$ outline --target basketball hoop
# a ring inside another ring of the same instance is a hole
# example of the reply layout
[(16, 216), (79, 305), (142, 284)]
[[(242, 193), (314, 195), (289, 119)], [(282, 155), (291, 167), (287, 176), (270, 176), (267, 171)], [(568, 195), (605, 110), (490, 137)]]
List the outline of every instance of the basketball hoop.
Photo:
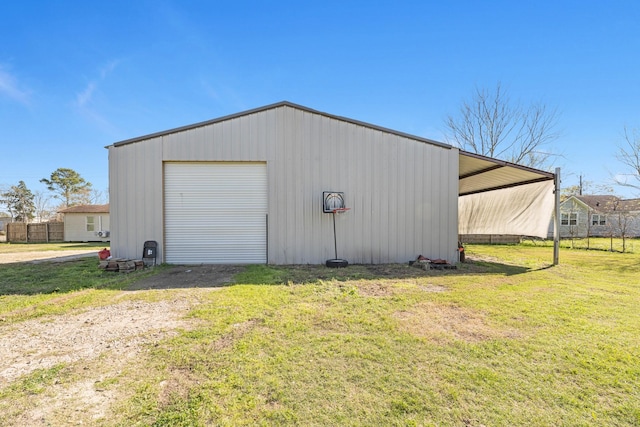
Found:
[(346, 267), (349, 263), (345, 260), (338, 258), (337, 250), (336, 227), (336, 219), (335, 221), (336, 214), (342, 214), (351, 209), (345, 206), (345, 196), (343, 192), (337, 192), (325, 191), (323, 194), (323, 213), (332, 213), (334, 245), (334, 252), (335, 258), (326, 261), (326, 266), (334, 268), (341, 267)]

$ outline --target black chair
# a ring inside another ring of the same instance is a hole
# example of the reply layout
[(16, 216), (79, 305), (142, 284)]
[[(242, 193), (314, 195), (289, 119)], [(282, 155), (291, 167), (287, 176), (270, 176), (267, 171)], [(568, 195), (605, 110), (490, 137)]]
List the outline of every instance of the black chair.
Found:
[(151, 265), (156, 265), (157, 252), (158, 244), (156, 241), (145, 241), (143, 248), (143, 254), (142, 258), (146, 266), (148, 260), (153, 259), (153, 264)]

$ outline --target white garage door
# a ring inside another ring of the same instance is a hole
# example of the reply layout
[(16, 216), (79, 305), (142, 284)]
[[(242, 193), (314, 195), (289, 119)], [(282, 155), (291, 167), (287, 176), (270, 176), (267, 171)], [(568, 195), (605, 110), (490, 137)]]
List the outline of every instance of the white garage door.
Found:
[(213, 263), (266, 263), (267, 257), (266, 227), (267, 199), (266, 164), (262, 163), (165, 163), (164, 177), (165, 259), (167, 263), (182, 264)]

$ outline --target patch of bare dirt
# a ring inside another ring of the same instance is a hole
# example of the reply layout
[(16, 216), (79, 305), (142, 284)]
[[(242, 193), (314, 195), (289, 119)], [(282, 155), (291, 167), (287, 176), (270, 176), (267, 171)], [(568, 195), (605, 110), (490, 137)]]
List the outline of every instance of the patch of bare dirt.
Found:
[(219, 287), (233, 283), (233, 277), (244, 270), (245, 266), (239, 265), (219, 265), (204, 264), (200, 265), (175, 266), (157, 275), (152, 276), (137, 281), (128, 288), (132, 290), (188, 288), (200, 288)]
[[(10, 425), (60, 425), (60, 419), (79, 424), (92, 423), (107, 416), (114, 402), (118, 400), (117, 388), (100, 385), (104, 378), (118, 377), (122, 371), (135, 364), (143, 352), (151, 345), (176, 334), (179, 329), (190, 329), (197, 321), (186, 317), (189, 311), (199, 300), (198, 294), (206, 291), (195, 289), (167, 295), (167, 299), (155, 302), (127, 300), (117, 304), (89, 308), (78, 314), (51, 316), (4, 325), (0, 324), (0, 390), (40, 369), (47, 369), (63, 363), (72, 378), (53, 383), (44, 394), (31, 396), (23, 408), (12, 408), (12, 414), (5, 413), (5, 422), (10, 420)], [(128, 299), (136, 295), (126, 292), (119, 297)]]
[(355, 283), (355, 285), (358, 289), (358, 292), (360, 295), (372, 297), (382, 297), (389, 296), (394, 294), (393, 285), (389, 283), (372, 281), (360, 281)]
[(517, 331), (499, 328), (490, 324), (485, 314), (479, 311), (452, 305), (445, 305), (432, 302), (425, 302), (417, 305), (411, 310), (398, 312), (394, 315), (399, 321), (403, 329), (414, 335), (434, 341), (443, 343), (453, 341), (478, 342), (491, 339), (504, 338), (512, 338), (518, 336)]
[(137, 301), (129, 301), (114, 305), (95, 307), (77, 315), (53, 316), (11, 324), (0, 329), (0, 386), (3, 386), (19, 377), (30, 373), (37, 369), (46, 369), (60, 363), (68, 363), (95, 358), (108, 350), (115, 358), (130, 357), (135, 355), (143, 344), (163, 338), (171, 331), (184, 325), (182, 318), (191, 305), (186, 299), (176, 299), (152, 303)]

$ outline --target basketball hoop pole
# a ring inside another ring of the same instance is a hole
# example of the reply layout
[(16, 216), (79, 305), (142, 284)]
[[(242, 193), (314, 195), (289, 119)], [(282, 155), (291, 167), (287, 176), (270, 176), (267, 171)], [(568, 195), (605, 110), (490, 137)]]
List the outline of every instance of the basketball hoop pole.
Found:
[(333, 218), (333, 223), (334, 243), (334, 249), (335, 259), (337, 259), (337, 243), (336, 230), (335, 217), (336, 213), (343, 213), (349, 210), (351, 208), (336, 208), (331, 211)]
[(334, 248), (335, 258), (333, 259), (337, 259), (337, 246), (336, 229), (335, 220), (336, 210), (333, 210), (332, 214), (333, 220), (333, 225), (334, 243)]
[[(342, 259), (338, 259), (337, 243), (336, 220), (335, 218), (337, 213), (341, 214), (351, 209), (344, 207), (344, 200), (342, 195), (335, 200), (331, 199), (331, 204), (328, 200), (330, 199), (328, 195), (337, 194), (339, 193), (331, 193), (325, 192), (323, 195), (324, 201), (323, 212), (332, 214), (334, 244), (334, 259), (330, 259), (325, 262), (325, 266), (332, 268), (346, 267), (348, 265), (348, 261)], [(336, 200), (340, 202), (339, 204), (333, 204)]]

